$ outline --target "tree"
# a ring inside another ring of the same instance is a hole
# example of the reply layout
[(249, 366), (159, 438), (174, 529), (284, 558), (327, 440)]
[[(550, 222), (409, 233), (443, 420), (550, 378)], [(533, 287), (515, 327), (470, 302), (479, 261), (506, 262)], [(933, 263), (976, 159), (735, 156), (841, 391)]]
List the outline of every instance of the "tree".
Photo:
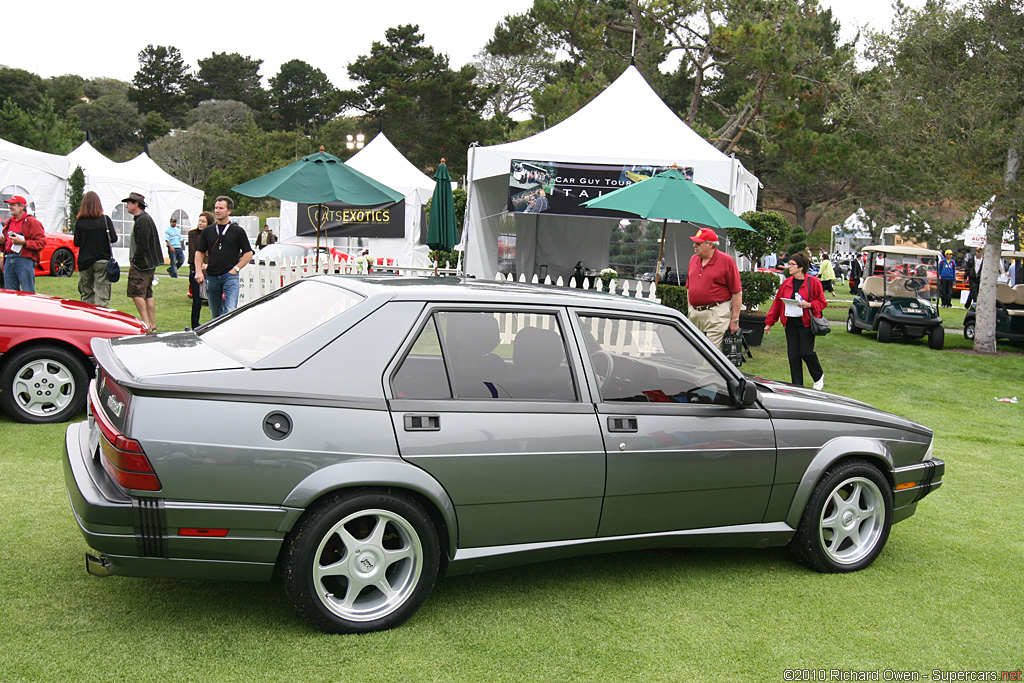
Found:
[(180, 180), (194, 187), (203, 186), (217, 169), (231, 163), (239, 152), (238, 141), (230, 132), (218, 126), (208, 123), (198, 123), (185, 130), (164, 136), (150, 145), (151, 156), (159, 165)]
[[(1018, 180), (1019, 154), (1024, 142), (1024, 43), (1024, 2), (1020, 0), (979, 0), (968, 7), (952, 8), (943, 0), (929, 0), (921, 10), (902, 8), (890, 34), (870, 34), (867, 55), (874, 60), (876, 75), (864, 89), (852, 91), (845, 100), (845, 115), (861, 126), (861, 134), (873, 141), (883, 162), (877, 171), (872, 199), (877, 204), (894, 203), (906, 211), (930, 198), (955, 200), (971, 211), (994, 195), (995, 200), (988, 228), (986, 264), (997, 263), (1002, 231), (1012, 217), (1024, 211), (1024, 193)], [(979, 291), (975, 351), (995, 353), (996, 268), (984, 267)]]
[(63, 155), (71, 151), (83, 138), (71, 123), (61, 119), (55, 114), (53, 101), (48, 97), (43, 95), (33, 113), (26, 112), (11, 99), (6, 100), (0, 110), (0, 135), (7, 141), (44, 152)]
[(752, 270), (756, 269), (757, 265), (761, 258), (770, 253), (775, 253), (790, 234), (793, 229), (788, 220), (778, 211), (749, 211), (739, 216), (756, 231), (752, 231), (735, 228), (727, 228), (726, 233), (731, 243), (739, 252), (750, 260)]
[(198, 69), (191, 93), (193, 102), (199, 103), (208, 100), (229, 100), (243, 103), (254, 110), (262, 112), (269, 106), (269, 95), (262, 87), (259, 72), (263, 61), (235, 53), (221, 53), (213, 52), (210, 57), (198, 60)]
[(191, 126), (197, 123), (209, 123), (229, 131), (236, 132), (243, 127), (253, 114), (253, 110), (243, 102), (228, 100), (208, 100), (203, 102), (195, 109), (190, 111), (186, 119), (187, 126)]
[(450, 160), (449, 168), (455, 176), (465, 172), (463, 151), (474, 141), (485, 142), (495, 128), (481, 116), (489, 93), (475, 84), (476, 69), (467, 65), (456, 71), (450, 70), (447, 56), (435, 54), (431, 47), (423, 45), (423, 36), (413, 24), (386, 29), (384, 43), (374, 41), (369, 55), (359, 56), (348, 68), (351, 79), (360, 84), (356, 90), (344, 93), (344, 103), (375, 119), (382, 115), (389, 138), (418, 168), (430, 170), (444, 157)]
[(85, 180), (85, 175), (81, 166), (76, 166), (68, 178), (68, 215), (66, 221), (66, 225), (70, 226), (75, 224), (76, 219), (84, 194)]
[(133, 79), (129, 97), (138, 107), (142, 113), (157, 112), (166, 120), (177, 126), (184, 118), (188, 103), (187, 93), (193, 79), (177, 48), (150, 44), (138, 54), (140, 66)]
[(0, 68), (0, 103), (9, 101), (18, 106), (22, 111), (30, 113), (34, 112), (38, 106), (41, 99), (46, 93), (45, 83), (40, 77), (30, 72), (21, 69), (7, 68)]
[(85, 79), (79, 76), (70, 74), (49, 78), (46, 83), (48, 95), (53, 99), (55, 111), (60, 118), (67, 118), (71, 113), (71, 109), (80, 102), (85, 95)]
[(95, 148), (109, 156), (114, 156), (117, 151), (129, 145), (137, 145), (141, 149), (141, 133), (146, 119), (139, 114), (137, 107), (124, 95), (116, 93), (102, 96), (88, 103), (83, 102), (73, 107), (72, 112), (79, 120), (81, 129), (89, 131)]
[(475, 81), (481, 88), (490, 91), (484, 112), (500, 120), (510, 119), (513, 114), (529, 114), (533, 112), (533, 93), (545, 84), (545, 76), (551, 71), (547, 65), (548, 57), (545, 53), (535, 51), (527, 53), (508, 56), (491, 55), (485, 52), (480, 52), (472, 63), (477, 72)]
[(278, 74), (270, 79), (270, 87), (272, 99), (272, 117), (280, 129), (290, 131), (299, 128), (307, 130), (318, 128), (331, 119), (341, 110), (338, 91), (322, 71), (301, 60), (295, 59), (282, 65)]

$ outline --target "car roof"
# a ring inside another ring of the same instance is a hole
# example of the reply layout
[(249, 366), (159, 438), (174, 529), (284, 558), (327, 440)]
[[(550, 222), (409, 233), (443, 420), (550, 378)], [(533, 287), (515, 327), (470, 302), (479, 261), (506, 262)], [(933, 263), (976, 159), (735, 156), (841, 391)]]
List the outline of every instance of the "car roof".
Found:
[(941, 256), (940, 251), (925, 248), (905, 246), (874, 245), (865, 247), (861, 251), (887, 254), (917, 256)]
[(430, 277), (381, 277), (322, 275), (310, 279), (332, 282), (368, 297), (389, 293), (397, 301), (455, 302), (494, 305), (520, 304), (610, 308), (625, 310), (665, 313), (666, 307), (651, 301), (613, 294), (557, 286), (509, 282), (499, 282), (480, 279), (453, 277), (436, 278)]

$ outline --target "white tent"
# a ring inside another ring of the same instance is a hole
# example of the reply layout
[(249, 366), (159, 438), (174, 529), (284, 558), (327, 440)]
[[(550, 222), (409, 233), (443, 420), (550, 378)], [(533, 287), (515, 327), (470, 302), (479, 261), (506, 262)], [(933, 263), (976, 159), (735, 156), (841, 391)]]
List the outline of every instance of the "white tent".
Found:
[(202, 209), (204, 192), (178, 180), (164, 171), (145, 152), (127, 162), (115, 163), (93, 148), (89, 142), (84, 142), (67, 156), (72, 172), (76, 166), (81, 166), (86, 177), (85, 191), (95, 191), (99, 196), (105, 212), (112, 217), (120, 238), (114, 246), (115, 259), (123, 263), (127, 262), (130, 234), (134, 219), (126, 211), (121, 200), (133, 191), (144, 195), (147, 202), (147, 211), (155, 221), (162, 237), (171, 217), (177, 218), (179, 227), (184, 233), (193, 225)]
[[(635, 67), (630, 66), (614, 83), (574, 115), (537, 135), (516, 142), (469, 149), (469, 204), (467, 212), (466, 250), (467, 272), (488, 279), (495, 275), (498, 265), (500, 223), (508, 201), (512, 160), (523, 160), (591, 164), (662, 167), (676, 165), (693, 169), (693, 180), (738, 214), (755, 209), (759, 182), (734, 157), (726, 156), (687, 126), (655, 93)], [(608, 262), (608, 247), (615, 220), (593, 217), (516, 213), (515, 218), (517, 272), (532, 274), (539, 263), (548, 265), (551, 277), (570, 274), (577, 260), (595, 268)], [(685, 239), (692, 231), (669, 229), (668, 254), (677, 250), (670, 240)], [(684, 261), (693, 250), (686, 247)]]
[[(435, 182), (413, 165), (381, 132), (361, 150), (344, 163), (385, 185), (405, 195), (405, 236), (401, 238), (364, 238), (364, 243), (373, 258), (392, 258), (400, 265), (428, 265), (428, 247), (420, 243), (423, 207), (431, 198)], [(280, 239), (285, 239), (296, 236), (297, 215), (297, 203), (281, 201)], [(334, 238), (342, 241), (346, 238)]]
[[(67, 178), (69, 174), (68, 162), (65, 157), (37, 151), (0, 139), (0, 200), (15, 195), (25, 196), (29, 203), (29, 211), (37, 217), (48, 232), (59, 232), (65, 226), (67, 207)], [(4, 204), (0, 209), (0, 215), (6, 218), (9, 214)]]

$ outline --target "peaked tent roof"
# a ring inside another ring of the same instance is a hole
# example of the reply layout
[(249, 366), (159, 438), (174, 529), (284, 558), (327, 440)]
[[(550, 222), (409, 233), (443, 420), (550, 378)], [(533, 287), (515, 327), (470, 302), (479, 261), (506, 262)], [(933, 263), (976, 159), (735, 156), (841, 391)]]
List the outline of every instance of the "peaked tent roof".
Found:
[[(730, 195), (735, 190), (735, 179), (730, 179), (730, 173), (710, 172), (708, 165), (739, 164), (697, 134), (664, 103), (632, 64), (600, 94), (570, 117), (542, 132), (519, 141), (477, 149), (476, 159), (471, 163), (471, 181), (509, 173), (511, 160), (566, 161), (601, 164), (637, 164), (694, 166), (695, 181), (702, 186)], [(756, 187), (756, 178), (750, 177)]]
[(390, 141), (382, 131), (376, 136), (361, 150), (345, 162), (349, 166), (407, 195), (416, 189), (425, 190), (429, 193), (433, 191), (434, 181), (412, 164)]
[(128, 171), (141, 181), (144, 181), (155, 189), (169, 189), (194, 193), (198, 193), (201, 199), (203, 192), (184, 183), (165, 171), (147, 154), (144, 152), (130, 160), (116, 165)]
[(38, 151), (0, 139), (0, 189), (13, 185), (23, 188), (27, 191), (34, 212), (47, 231), (58, 231), (66, 223), (68, 162), (66, 157)]
[(111, 160), (94, 148), (87, 140), (66, 156), (71, 164), (72, 171), (77, 166), (81, 167), (86, 175), (94, 174), (103, 176), (110, 175), (117, 175), (117, 163)]

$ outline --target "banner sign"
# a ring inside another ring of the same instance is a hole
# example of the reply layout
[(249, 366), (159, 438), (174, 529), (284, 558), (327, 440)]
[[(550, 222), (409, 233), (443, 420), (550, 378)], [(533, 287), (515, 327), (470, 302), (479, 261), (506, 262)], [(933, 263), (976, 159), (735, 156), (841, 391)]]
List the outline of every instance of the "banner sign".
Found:
[(399, 201), (375, 206), (355, 206), (340, 202), (332, 202), (324, 204), (298, 204), (297, 215), (296, 234), (300, 236), (316, 234), (318, 224), (327, 237), (357, 237), (400, 238), (405, 236), (405, 199)]
[[(617, 211), (584, 207), (582, 203), (654, 175), (672, 167), (643, 165), (610, 165), (544, 161), (512, 160), (509, 184), (508, 210), (517, 213), (540, 213), (581, 216), (597, 216), (619, 218), (636, 218), (631, 214)], [(676, 169), (692, 180), (694, 171), (691, 166)]]

